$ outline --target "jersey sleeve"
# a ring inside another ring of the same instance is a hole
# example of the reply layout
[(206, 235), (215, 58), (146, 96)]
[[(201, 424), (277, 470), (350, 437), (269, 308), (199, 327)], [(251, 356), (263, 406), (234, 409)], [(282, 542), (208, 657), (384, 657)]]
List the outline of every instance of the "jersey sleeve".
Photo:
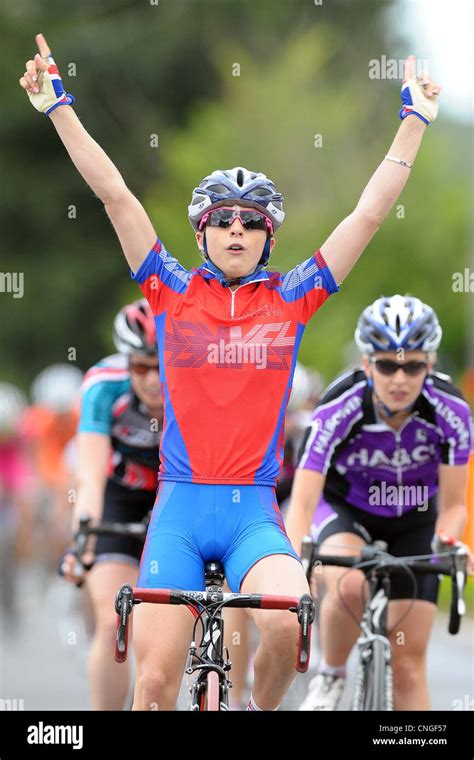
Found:
[(452, 465), (464, 465), (468, 463), (473, 444), (473, 424), (469, 408), (467, 403), (457, 399), (451, 402), (451, 407), (447, 412), (442, 408), (438, 420), (438, 426), (442, 433), (442, 439), (440, 444), (441, 460), (441, 464)]
[(313, 315), (324, 303), (330, 295), (337, 292), (339, 288), (319, 249), (314, 255), (282, 276), (281, 292), (285, 301), (292, 303), (297, 314), (297, 318), (300, 323), (305, 325)]
[(110, 435), (112, 422), (112, 408), (114, 402), (123, 391), (124, 387), (124, 383), (118, 383), (98, 382), (83, 391), (81, 402), (80, 419), (78, 427), (78, 432), (92, 432), (106, 435)]
[(363, 400), (362, 395), (354, 395), (345, 399), (336, 399), (327, 403), (322, 403), (316, 407), (310, 428), (306, 431), (304, 446), (298, 466), (299, 469), (308, 469), (326, 474), (330, 466), (336, 446), (346, 439), (354, 425), (363, 417)]
[(185, 291), (189, 283), (192, 273), (183, 268), (177, 259), (172, 257), (158, 238), (136, 273), (131, 270), (131, 278), (138, 282), (152, 309), (154, 316), (158, 315), (165, 311), (169, 303), (179, 294)]

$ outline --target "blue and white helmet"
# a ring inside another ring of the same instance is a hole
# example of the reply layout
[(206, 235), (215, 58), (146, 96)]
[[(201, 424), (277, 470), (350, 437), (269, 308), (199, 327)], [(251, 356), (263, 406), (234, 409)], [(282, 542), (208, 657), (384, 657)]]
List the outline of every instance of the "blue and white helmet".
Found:
[(380, 297), (363, 311), (359, 319), (355, 333), (355, 340), (361, 352), (368, 354), (378, 351), (391, 351), (403, 348), (407, 350), (436, 351), (441, 342), (442, 332), (436, 314), (433, 309), (416, 297), (395, 295), (391, 297)]
[(243, 205), (259, 209), (272, 221), (274, 232), (280, 227), (285, 217), (283, 209), (283, 195), (277, 192), (275, 184), (262, 173), (250, 171), (242, 167), (237, 167), (227, 170), (217, 170), (205, 177), (193, 191), (191, 203), (188, 207), (188, 217), (193, 228), (197, 231), (200, 219), (208, 211), (226, 202), (239, 202)]

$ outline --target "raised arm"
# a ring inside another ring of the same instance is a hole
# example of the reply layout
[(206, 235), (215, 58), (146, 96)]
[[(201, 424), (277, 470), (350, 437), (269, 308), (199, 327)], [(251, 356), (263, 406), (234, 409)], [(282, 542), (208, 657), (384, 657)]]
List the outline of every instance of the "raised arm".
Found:
[(321, 252), (337, 283), (340, 284), (352, 268), (382, 223), (401, 193), (407, 181), (427, 126), (437, 116), (437, 96), (441, 88), (424, 75), (421, 82), (416, 79), (416, 61), (412, 55), (405, 63), (405, 75), (402, 90), (402, 122), (385, 158), (370, 179), (354, 211), (340, 223), (321, 247)]
[(22, 88), (26, 90), (32, 104), (40, 111), (50, 118), (72, 161), (84, 179), (104, 205), (122, 246), (123, 251), (132, 270), (137, 271), (157, 237), (152, 224), (143, 206), (127, 187), (119, 171), (94, 139), (90, 136), (69, 104), (75, 100), (65, 93), (59, 73), (53, 59), (47, 42), (41, 33), (36, 36), (39, 53), (26, 63), (26, 71), (19, 81)]

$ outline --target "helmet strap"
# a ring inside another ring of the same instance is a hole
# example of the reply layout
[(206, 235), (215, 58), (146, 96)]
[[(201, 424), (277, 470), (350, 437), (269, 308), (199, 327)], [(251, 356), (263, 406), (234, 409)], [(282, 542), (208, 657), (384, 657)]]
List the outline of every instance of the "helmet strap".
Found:
[(267, 233), (267, 236), (265, 244), (263, 250), (262, 255), (259, 261), (259, 264), (265, 267), (268, 263), (270, 255), (270, 249), (271, 237), (270, 233)]

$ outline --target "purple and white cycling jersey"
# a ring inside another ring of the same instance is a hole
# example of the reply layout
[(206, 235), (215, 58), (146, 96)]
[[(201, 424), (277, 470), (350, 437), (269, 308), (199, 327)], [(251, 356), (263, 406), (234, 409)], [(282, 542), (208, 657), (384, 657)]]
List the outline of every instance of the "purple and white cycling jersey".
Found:
[(472, 425), (470, 408), (448, 376), (434, 373), (427, 377), (411, 413), (398, 430), (394, 430), (379, 418), (374, 408), (371, 391), (365, 374), (360, 368), (339, 377), (330, 385), (314, 411), (298, 468), (318, 471), (326, 475), (323, 501), (349, 504), (366, 512), (383, 517), (396, 517), (419, 507), (433, 497), (438, 489), (438, 465), (463, 465), (468, 461), (472, 444)]

